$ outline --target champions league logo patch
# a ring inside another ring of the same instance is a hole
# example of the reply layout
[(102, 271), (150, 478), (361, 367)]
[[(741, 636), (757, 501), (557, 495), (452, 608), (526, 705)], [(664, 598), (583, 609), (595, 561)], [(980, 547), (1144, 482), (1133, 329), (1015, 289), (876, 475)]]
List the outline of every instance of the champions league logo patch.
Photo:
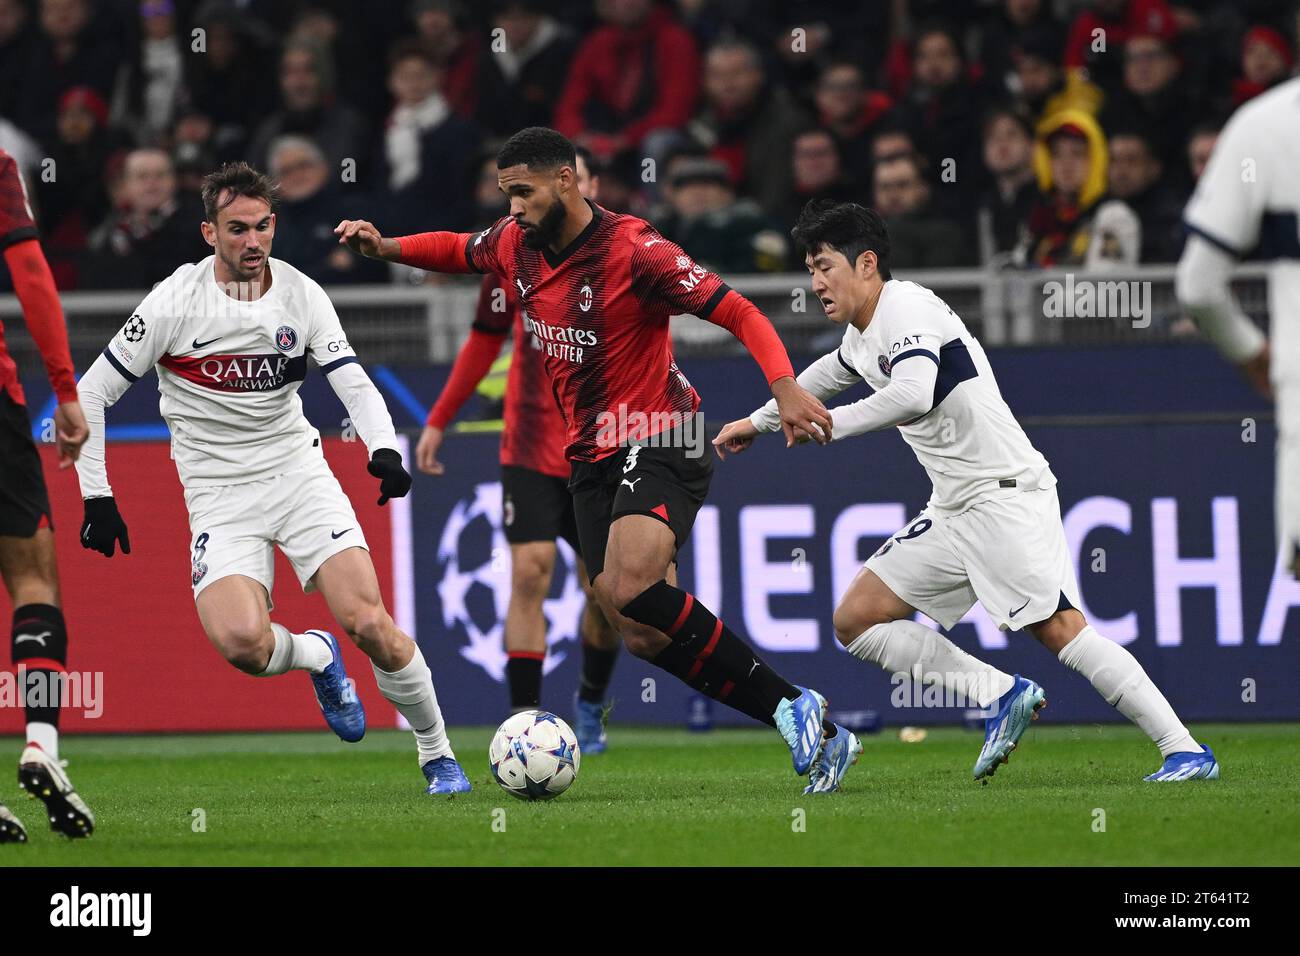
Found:
[(888, 377), (891, 373), (891, 362), (883, 355), (879, 355), (878, 360), (879, 368), (884, 375)]
[(293, 350), (297, 343), (298, 339), (296, 331), (291, 327), (286, 325), (278, 327), (275, 333), (274, 340), (275, 347), (280, 351), (288, 353)]

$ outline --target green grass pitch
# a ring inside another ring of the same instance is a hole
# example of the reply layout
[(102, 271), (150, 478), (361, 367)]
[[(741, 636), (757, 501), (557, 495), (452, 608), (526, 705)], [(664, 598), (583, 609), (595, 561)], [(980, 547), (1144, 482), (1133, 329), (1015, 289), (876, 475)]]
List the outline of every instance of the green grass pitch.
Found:
[[(510, 798), (491, 782), (485, 763), (489, 728), (454, 728), (453, 741), (475, 787), (470, 795), (435, 799), (424, 795), (409, 734), (373, 730), (360, 745), (346, 745), (322, 733), (66, 738), (62, 748), (74, 780), (98, 816), (94, 838), (73, 844), (46, 829), (39, 804), (24, 798), (7, 772), (0, 797), (26, 822), (31, 839), (26, 845), (0, 845), (0, 866), (45, 865), (780, 865), (1294, 865), (1300, 862), (1300, 768), (1299, 725), (1196, 725), (1194, 732), (1214, 746), (1223, 766), (1222, 780), (1179, 785), (1146, 785), (1140, 778), (1159, 763), (1153, 747), (1129, 726), (1034, 727), (987, 787), (969, 779), (981, 737), (959, 729), (935, 729), (922, 744), (904, 744), (892, 730), (865, 738), (866, 751), (840, 794), (806, 797), (774, 732), (758, 730), (720, 730), (706, 734), (615, 726), (609, 753), (584, 760), (574, 788), (553, 802), (529, 804)], [(0, 749), (17, 757), (18, 740)]]

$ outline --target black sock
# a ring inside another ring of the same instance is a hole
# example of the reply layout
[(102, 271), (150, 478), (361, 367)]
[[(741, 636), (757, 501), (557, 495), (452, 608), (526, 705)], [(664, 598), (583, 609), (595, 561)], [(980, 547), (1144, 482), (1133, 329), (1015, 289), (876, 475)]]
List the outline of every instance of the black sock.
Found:
[(620, 649), (620, 644), (608, 649), (597, 647), (584, 641), (582, 645), (582, 662), (578, 695), (580, 700), (591, 703), (604, 703), (605, 696)]
[(529, 652), (508, 652), (506, 671), (510, 695), (511, 707), (513, 711), (536, 709), (540, 708), (540, 692), (544, 654)]
[[(43, 604), (30, 604), (14, 609), (12, 635), (12, 658), (15, 668), (25, 669), (26, 700), (38, 700), (40, 705), (25, 704), (26, 723), (45, 723), (58, 727), (62, 692), (62, 677), (66, 672), (67, 639), (64, 619), (59, 607)], [(43, 684), (42, 692), (35, 692)]]
[(707, 663), (699, 669), (694, 669), (697, 662), (680, 644), (670, 643), (650, 662), (663, 669), (701, 693), (769, 726), (776, 726), (771, 711), (766, 711), (753, 693), (736, 685), (722, 676), (714, 665)]
[(701, 668), (710, 661), (737, 689), (749, 691), (766, 714), (774, 712), (781, 700), (795, 700), (801, 693), (755, 654), (751, 648), (690, 594), (661, 581), (648, 588), (625, 606), (621, 612), (625, 617), (661, 631), (692, 655)]

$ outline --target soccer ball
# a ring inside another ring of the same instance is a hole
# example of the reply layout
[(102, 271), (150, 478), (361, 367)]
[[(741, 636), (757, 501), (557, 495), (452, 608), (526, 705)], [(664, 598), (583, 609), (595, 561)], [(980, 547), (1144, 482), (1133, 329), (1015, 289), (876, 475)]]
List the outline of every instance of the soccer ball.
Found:
[(544, 711), (526, 711), (511, 716), (497, 730), (488, 750), (491, 775), (505, 791), (518, 798), (526, 800), (548, 800), (564, 792), (573, 782), (579, 770), (580, 754), (575, 735), (567, 723), (555, 715)]

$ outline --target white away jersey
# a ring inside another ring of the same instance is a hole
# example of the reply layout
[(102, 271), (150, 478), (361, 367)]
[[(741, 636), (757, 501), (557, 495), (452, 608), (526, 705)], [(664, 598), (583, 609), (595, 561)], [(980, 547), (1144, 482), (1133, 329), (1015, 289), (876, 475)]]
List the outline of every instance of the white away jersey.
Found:
[(1234, 256), (1272, 260), (1269, 285), (1269, 309), (1271, 320), (1273, 377), (1275, 381), (1300, 380), (1300, 122), (1300, 77), (1280, 84), (1243, 105), (1232, 116), (1219, 137), (1208, 164), (1185, 211), (1184, 220), (1191, 231)]
[(184, 487), (246, 482), (285, 472), (322, 456), (318, 432), (305, 418), (297, 391), (305, 376), (309, 351), (324, 372), (356, 360), (329, 297), (316, 282), (281, 260), (268, 259), (273, 283), (259, 299), (247, 303), (230, 297), (216, 283), (212, 257), (180, 267), (149, 294), (104, 351), (104, 357), (130, 383), (157, 366), (161, 413), (172, 435), (172, 454)]
[[(945, 512), (959, 512), (983, 497), (1012, 487), (1022, 490), (1049, 488), (1057, 482), (1042, 454), (1034, 448), (1003, 399), (983, 349), (954, 312), (930, 290), (913, 282), (890, 280), (885, 283), (870, 323), (863, 333), (849, 324), (839, 349), (820, 360), (799, 376), (799, 382), (819, 397), (829, 397), (863, 379), (873, 392), (867, 399), (831, 408), (834, 441), (895, 424), (934, 483), (929, 507)], [(909, 362), (933, 363), (932, 368), (914, 365), (932, 391), (908, 397), (900, 407), (887, 395), (895, 369), (906, 369)], [(761, 431), (773, 431), (781, 427), (774, 400), (750, 418)], [(911, 409), (907, 420), (897, 418), (897, 407)]]

